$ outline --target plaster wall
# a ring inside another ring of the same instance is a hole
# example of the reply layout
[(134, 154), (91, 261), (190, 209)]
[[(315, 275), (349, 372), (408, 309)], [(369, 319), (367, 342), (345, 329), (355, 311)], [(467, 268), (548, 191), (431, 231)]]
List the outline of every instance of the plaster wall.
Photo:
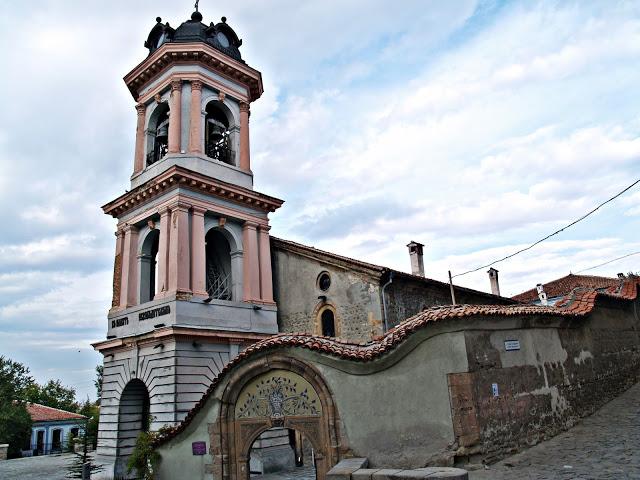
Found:
[[(382, 333), (381, 308), (379, 287), (377, 278), (330, 262), (324, 262), (272, 246), (272, 255), (274, 286), (274, 296), (278, 305), (278, 323), (280, 332), (301, 332), (321, 334), (319, 327), (318, 311), (326, 304), (335, 308), (336, 334), (341, 338), (354, 341), (368, 341), (374, 336)], [(331, 285), (327, 291), (321, 290), (316, 283), (319, 273), (327, 271), (331, 278)], [(317, 298), (322, 295), (327, 297), (326, 302)]]

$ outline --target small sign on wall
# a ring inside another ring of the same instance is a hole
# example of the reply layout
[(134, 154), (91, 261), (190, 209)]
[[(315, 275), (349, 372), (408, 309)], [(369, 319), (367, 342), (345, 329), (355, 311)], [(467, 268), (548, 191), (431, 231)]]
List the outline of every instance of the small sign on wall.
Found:
[(515, 351), (520, 350), (520, 344), (519, 340), (508, 340), (504, 341), (505, 350), (508, 351)]
[(498, 384), (496, 383), (492, 383), (492, 391), (493, 397), (495, 397), (499, 396), (499, 391)]
[(192, 453), (194, 456), (197, 455), (206, 455), (207, 452), (206, 443), (205, 441), (198, 441), (196, 442), (192, 442)]

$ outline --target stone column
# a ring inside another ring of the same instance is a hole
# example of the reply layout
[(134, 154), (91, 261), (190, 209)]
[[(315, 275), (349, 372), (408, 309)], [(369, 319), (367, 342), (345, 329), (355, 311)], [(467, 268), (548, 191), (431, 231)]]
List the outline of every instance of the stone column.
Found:
[(194, 206), (192, 210), (191, 235), (191, 286), (194, 295), (201, 295), (208, 296), (206, 289), (206, 261), (205, 228), (205, 220), (204, 215), (207, 208), (198, 207)]
[(191, 205), (182, 202), (178, 202), (170, 206), (171, 212), (169, 248), (168, 269), (168, 292), (177, 294), (184, 293), (191, 293), (190, 284), (190, 252), (189, 229), (189, 209)]
[(158, 257), (157, 288), (154, 298), (160, 298), (164, 296), (168, 289), (167, 274), (168, 270), (167, 265), (168, 260), (169, 238), (170, 211), (168, 207), (164, 207), (159, 210), (160, 217), (159, 234)]
[(239, 104), (240, 108), (240, 168), (247, 171), (250, 171), (250, 158), (249, 125), (249, 116), (250, 112), (248, 103), (242, 102)]
[(120, 307), (122, 279), (122, 255), (124, 235), (123, 230), (119, 228), (115, 233), (116, 239), (116, 247), (114, 263), (113, 276), (112, 304), (112, 308)]
[(193, 80), (191, 83), (191, 93), (190, 116), (190, 124), (189, 129), (190, 133), (189, 142), (189, 152), (196, 153), (203, 153), (201, 134), (202, 126), (201, 100), (202, 88), (202, 82), (198, 80)]
[(243, 300), (249, 302), (260, 298), (260, 290), (259, 263), (258, 255), (257, 224), (252, 222), (246, 222), (243, 226), (243, 279), (244, 285)]
[(263, 302), (269, 303), (273, 303), (273, 294), (272, 273), (270, 249), (270, 244), (269, 233), (270, 227), (265, 225), (259, 227), (259, 260), (260, 278), (261, 298)]
[(170, 106), (169, 121), (168, 144), (168, 153), (179, 153), (181, 146), (181, 106), (182, 80), (175, 80), (171, 82), (171, 91)]
[(136, 105), (137, 117), (136, 140), (135, 147), (134, 170), (134, 175), (142, 171), (144, 168), (145, 163), (144, 158), (145, 126), (146, 105), (142, 104)]
[(124, 234), (122, 261), (122, 278), (121, 285), (120, 306), (125, 308), (136, 304), (137, 300), (137, 294), (138, 264), (137, 259), (138, 229), (132, 225), (126, 225), (123, 230)]

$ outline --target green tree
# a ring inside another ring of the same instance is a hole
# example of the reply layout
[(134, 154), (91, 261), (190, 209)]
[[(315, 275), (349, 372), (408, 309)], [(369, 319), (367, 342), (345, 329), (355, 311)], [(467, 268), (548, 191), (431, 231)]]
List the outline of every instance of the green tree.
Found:
[(94, 380), (94, 384), (96, 388), (98, 403), (97, 401), (98, 405), (101, 399), (102, 390), (103, 376), (103, 365), (97, 365), (95, 369), (96, 373), (96, 379)]
[(76, 411), (79, 406), (75, 399), (75, 389), (63, 386), (60, 380), (49, 380), (45, 385), (39, 385), (35, 383), (28, 386), (25, 392), (25, 400), (32, 403), (38, 403), (42, 405), (69, 411)]
[(28, 368), (3, 356), (0, 356), (0, 443), (9, 443), (9, 455), (13, 457), (18, 455), (20, 450), (28, 445), (31, 434), (31, 418), (26, 409), (26, 405), (23, 401), (25, 393), (35, 382), (29, 374)]
[(88, 418), (86, 435), (89, 443), (95, 449), (97, 445), (97, 439), (99, 420), (100, 408), (98, 404), (90, 401), (88, 397), (81, 405), (78, 411), (78, 413)]

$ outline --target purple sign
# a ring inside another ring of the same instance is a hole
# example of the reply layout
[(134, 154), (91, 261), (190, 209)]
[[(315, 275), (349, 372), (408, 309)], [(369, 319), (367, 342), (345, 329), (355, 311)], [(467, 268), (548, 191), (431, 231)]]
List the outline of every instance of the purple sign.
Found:
[(198, 441), (196, 442), (192, 442), (192, 451), (193, 455), (206, 455), (207, 451), (206, 444), (206, 442), (202, 441)]

